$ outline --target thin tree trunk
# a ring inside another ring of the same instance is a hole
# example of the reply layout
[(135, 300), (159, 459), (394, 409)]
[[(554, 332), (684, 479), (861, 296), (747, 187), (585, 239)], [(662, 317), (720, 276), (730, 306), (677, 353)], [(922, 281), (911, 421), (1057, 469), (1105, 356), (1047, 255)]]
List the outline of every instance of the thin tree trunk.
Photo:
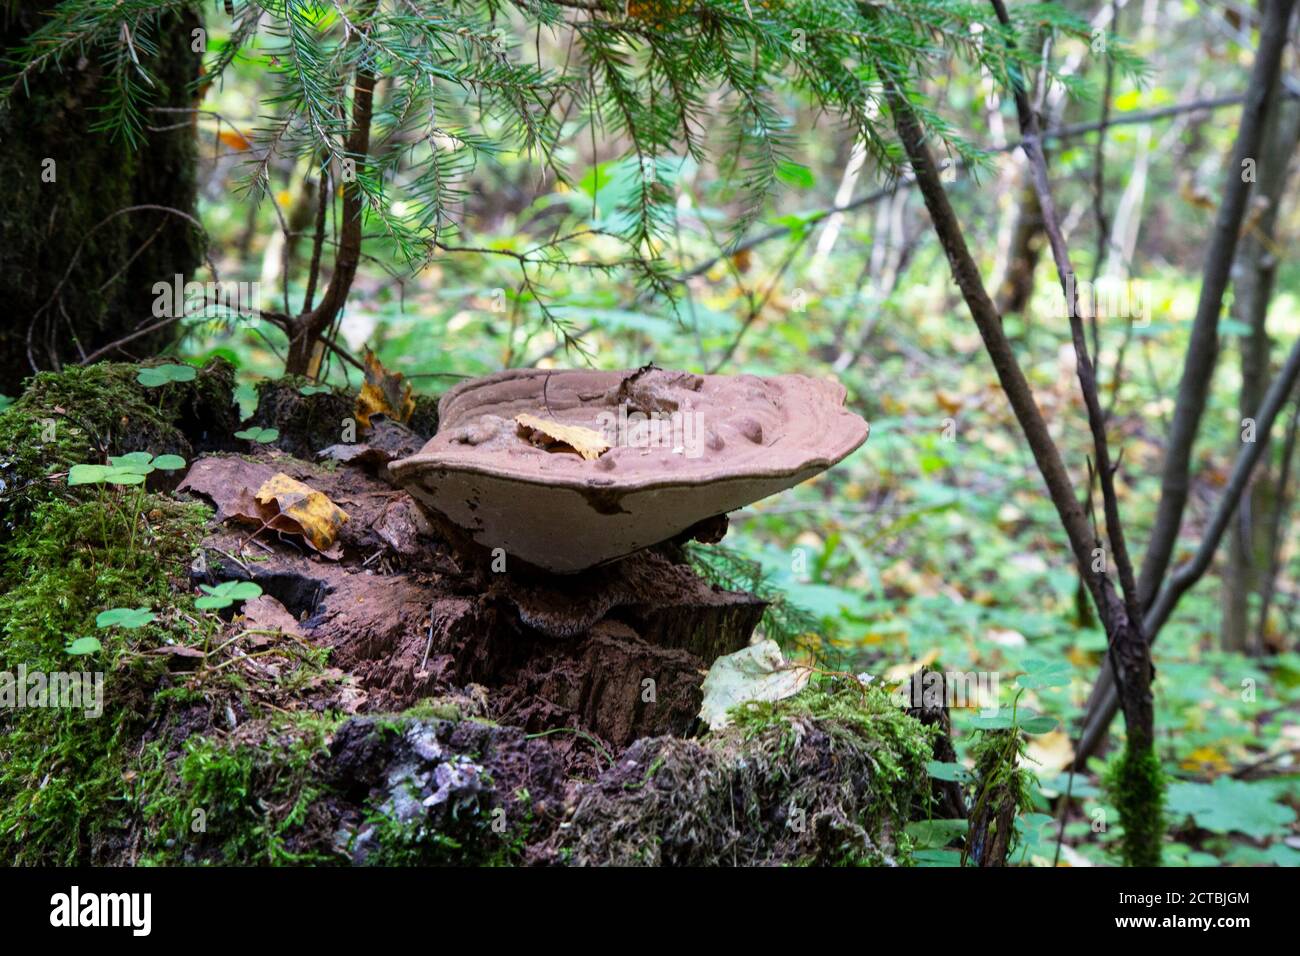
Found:
[(1283, 557), (1284, 529), (1294, 494), (1289, 490), (1300, 422), (1300, 407), (1293, 408), (1286, 432), (1279, 466), (1280, 474), (1277, 482), (1278, 502), (1273, 515), (1268, 539), (1269, 561), (1263, 580), (1260, 607), (1256, 630), (1257, 647), (1264, 648), (1267, 643), (1269, 616), (1276, 592), (1277, 578)]
[[(1234, 291), (1232, 317), (1251, 331), (1239, 340), (1241, 379), (1238, 410), (1243, 421), (1249, 419), (1261, 403), (1269, 376), (1272, 345), (1265, 326), (1277, 268), (1276, 224), (1290, 163), (1300, 132), (1300, 103), (1280, 99), (1275, 92), (1266, 122), (1267, 132), (1258, 163), (1258, 188), (1233, 275)], [(1271, 556), (1270, 530), (1278, 503), (1278, 489), (1266, 457), (1229, 530), (1220, 641), (1224, 650), (1245, 652), (1253, 649), (1250, 603), (1253, 595), (1261, 595)]]
[(1294, 0), (1270, 0), (1260, 31), (1260, 44), (1243, 108), (1238, 133), (1210, 243), (1205, 256), (1201, 290), (1175, 406), (1171, 432), (1168, 436), (1158, 512), (1139, 578), (1139, 589), (1144, 606), (1153, 599), (1172, 557), (1189, 491), (1191, 454), (1210, 389), (1218, 352), (1218, 324), (1251, 188), (1244, 170), (1259, 157), (1266, 115), (1279, 72)]
[[(1137, 583), (1142, 608), (1151, 607), (1171, 561), (1189, 491), (1192, 448), (1208, 395), (1218, 351), (1217, 328), (1251, 184), (1244, 181), (1242, 173), (1247, 161), (1257, 157), (1263, 133), (1263, 121), (1279, 72), (1294, 0), (1270, 0), (1260, 32), (1260, 42), (1241, 115), (1238, 134), (1212, 236), (1204, 262), (1202, 286), (1166, 449), (1160, 500), (1155, 523)], [(1108, 661), (1102, 667), (1088, 703), (1085, 729), (1075, 759), (1081, 763), (1095, 751), (1119, 705)]]
[(1026, 166), (1018, 185), (1015, 217), (1007, 253), (1006, 266), (997, 287), (996, 307), (1001, 314), (1025, 312), (1033, 291), (1033, 280), (1043, 245), (1042, 226), (1042, 215), (1032, 181), (1032, 175)]
[[(345, 145), (345, 153), (355, 164), (355, 176), (342, 176), (343, 196), (338, 245), (332, 275), (319, 305), (292, 320), (285, 374), (306, 375), (311, 372), (320, 352), (321, 337), (341, 314), (360, 262), (362, 248), (364, 196), (358, 177), (363, 175), (369, 154), (374, 92), (376, 77), (371, 67), (358, 66), (353, 87), (352, 127)], [(373, 0), (358, 18), (364, 29), (375, 6)]]

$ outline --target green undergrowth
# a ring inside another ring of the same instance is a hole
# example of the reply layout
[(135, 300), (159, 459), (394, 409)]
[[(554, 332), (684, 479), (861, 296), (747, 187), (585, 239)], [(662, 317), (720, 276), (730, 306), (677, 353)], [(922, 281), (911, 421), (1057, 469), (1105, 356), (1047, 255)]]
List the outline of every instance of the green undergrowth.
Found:
[(148, 833), (144, 864), (213, 863), (231, 865), (269, 865), (320, 864), (339, 861), (331, 849), (332, 829), (323, 802), (330, 790), (324, 764), (329, 736), (339, 720), (315, 715), (278, 717), (273, 727), (253, 725), (237, 737), (193, 736), (184, 742), (180, 756), (171, 761), (163, 744), (148, 745), (140, 757), (140, 808)]
[(936, 731), (900, 710), (882, 690), (829, 679), (783, 702), (744, 704), (732, 711), (734, 724), (696, 741), (664, 737), (637, 742), (620, 760), (617, 773), (584, 791), (557, 848), (560, 859), (580, 865), (876, 865), (910, 862), (911, 842), (904, 832), (915, 807), (929, 795), (927, 768)]
[[(835, 781), (846, 806), (856, 802), (858, 812), (852, 821), (879, 843), (892, 838), (903, 862), (910, 852), (903, 831), (917, 805), (928, 792), (927, 762), (931, 760), (937, 728), (927, 726), (903, 711), (885, 690), (838, 679), (825, 680), (795, 696), (777, 703), (749, 702), (734, 710), (736, 732), (743, 738), (739, 744), (727, 734), (721, 745), (725, 749), (744, 751), (758, 742), (771, 760), (770, 773), (777, 777), (790, 773), (780, 757), (795, 756), (809, 725), (830, 737), (832, 754), (861, 762), (868, 771), (869, 789), (852, 800), (842, 789), (846, 781)], [(826, 797), (821, 791), (822, 780), (790, 778), (794, 805), (815, 806)], [(875, 864), (882, 861), (878, 852), (863, 853), (848, 840), (843, 853), (831, 862), (850, 864)]]
[[(498, 793), (492, 772), (496, 736), (517, 737), (470, 715), (454, 699), (431, 699), (408, 712), (358, 719), (365, 729), (349, 728), (353, 745), (363, 754), (361, 766), (330, 755), (330, 742), (350, 718), (336, 715), (280, 714), (243, 725), (236, 732), (195, 735), (185, 741), (177, 754), (161, 743), (147, 745), (139, 759), (139, 806), (147, 834), (141, 862), (151, 865), (326, 865), (353, 862), (374, 866), (504, 865), (522, 860), (534, 825), (528, 793)], [(452, 806), (426, 811), (424, 804), (438, 763), (472, 768), (483, 786)], [(419, 761), (405, 741), (411, 732), (444, 738), (442, 759)], [(483, 747), (459, 752), (445, 741), (450, 729), (461, 722), (472, 723)]]
[(206, 444), (220, 445), (226, 438), (217, 432), (234, 425), (233, 368), (224, 359), (213, 359), (190, 381), (147, 388), (136, 381), (142, 365), (103, 362), (83, 368), (74, 365), (60, 372), (42, 372), (29, 379), (23, 395), (0, 413), (0, 524), (12, 530), (24, 522), (34, 506), (58, 493), (63, 483), (54, 477), (76, 463), (103, 463), (105, 456), (144, 450), (154, 455), (177, 454), (189, 459), (196, 439), (207, 438)]
[[(85, 708), (13, 706), (0, 710), (0, 857), (15, 863), (65, 864), (111, 858), (124, 835), (128, 769), (143, 727), (157, 714), (154, 693), (167, 670), (164, 657), (146, 653), (164, 642), (195, 643), (205, 625), (188, 595), (187, 573), (210, 511), (203, 505), (179, 503), (163, 496), (101, 489), (84, 497), (55, 497), (39, 503), (0, 552), (0, 671), (15, 681), (19, 673), (102, 673), (102, 715), (87, 716)], [(158, 619), (141, 627), (96, 629), (97, 614), (114, 607), (150, 608)], [(96, 637), (101, 649), (89, 654), (70, 656), (68, 643), (82, 637)]]

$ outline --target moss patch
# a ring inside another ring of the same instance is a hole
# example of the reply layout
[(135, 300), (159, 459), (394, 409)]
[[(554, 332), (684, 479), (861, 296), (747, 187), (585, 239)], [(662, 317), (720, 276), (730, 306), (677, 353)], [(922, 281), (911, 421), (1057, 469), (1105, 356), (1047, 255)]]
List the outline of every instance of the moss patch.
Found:
[(103, 463), (105, 456), (144, 450), (154, 455), (175, 454), (190, 459), (195, 451), (230, 447), (237, 427), (237, 410), (233, 403), (233, 367), (223, 359), (213, 359), (191, 381), (147, 389), (135, 381), (142, 365), (105, 363), (41, 373), (28, 380), (26, 392), (0, 414), (0, 524), (12, 529), (24, 521), (33, 506), (59, 492), (63, 483), (55, 476), (77, 463)]
[(982, 730), (972, 749), (974, 764), (974, 793), (971, 810), (970, 837), (963, 851), (963, 861), (969, 861), (978, 866), (1003, 866), (1015, 850), (1017, 837), (1016, 821), (1019, 814), (1032, 806), (1030, 791), (1031, 773), (1025, 766), (1025, 739), (1018, 726), (1009, 729)]
[[(56, 498), (40, 503), (4, 549), (0, 564), (0, 672), (12, 673), (96, 672), (103, 675), (103, 714), (90, 718), (82, 708), (29, 707), (0, 709), (0, 857), (15, 863), (54, 864), (113, 859), (127, 836), (128, 769), (145, 726), (165, 705), (153, 697), (167, 671), (164, 660), (146, 652), (166, 641), (191, 644), (202, 638), (190, 621), (197, 620), (183, 582), (210, 511), (205, 506), (179, 503), (156, 495), (104, 491), (105, 501)], [(113, 607), (147, 607), (159, 614), (158, 621), (135, 630), (94, 628), (97, 613)], [(68, 640), (96, 635), (103, 648), (93, 655), (73, 657), (64, 652)], [(132, 519), (136, 518), (135, 541), (131, 543)]]
[(1118, 843), (1121, 858), (1126, 866), (1159, 866), (1161, 862), (1161, 848), (1166, 826), (1164, 810), (1165, 775), (1157, 757), (1152, 750), (1135, 751), (1127, 743), (1122, 753), (1110, 766), (1104, 776), (1104, 782), (1111, 801), (1117, 810), (1123, 831)]
[(148, 827), (146, 863), (212, 863), (234, 865), (320, 864), (339, 860), (332, 849), (333, 823), (325, 798), (329, 790), (325, 767), (328, 738), (338, 721), (309, 714), (280, 719), (273, 725), (250, 723), (226, 739), (195, 735), (184, 742), (182, 754), (172, 761), (163, 746), (151, 745), (141, 755), (140, 811)]
[(931, 758), (934, 732), (896, 707), (883, 691), (840, 683), (827, 683), (776, 704), (749, 704), (736, 711), (736, 725), (697, 741), (662, 737), (637, 741), (598, 782), (584, 789), (568, 825), (557, 836), (550, 850), (555, 861), (587, 865), (744, 865), (767, 864), (873, 865), (908, 862), (911, 844), (903, 831), (914, 803), (929, 791), (925, 763)]

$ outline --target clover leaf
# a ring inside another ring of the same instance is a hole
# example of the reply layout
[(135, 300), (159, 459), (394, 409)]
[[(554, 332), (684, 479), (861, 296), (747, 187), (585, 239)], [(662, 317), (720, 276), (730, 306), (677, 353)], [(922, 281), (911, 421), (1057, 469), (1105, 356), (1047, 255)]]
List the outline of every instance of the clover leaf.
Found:
[(195, 600), (195, 607), (204, 610), (222, 609), (230, 606), (237, 601), (242, 601), (258, 597), (263, 593), (261, 587), (254, 582), (248, 581), (227, 581), (215, 586), (199, 585), (206, 595)]
[(1062, 661), (1054, 661), (1028, 660), (1021, 665), (1024, 672), (1017, 677), (1017, 682), (1022, 688), (1037, 689), (1064, 686), (1069, 684), (1072, 676), (1070, 665)]
[(116, 626), (130, 629), (134, 629), (153, 622), (158, 617), (147, 608), (124, 608), (118, 607), (101, 612), (96, 619), (96, 627), (101, 629)]
[(263, 444), (274, 442), (279, 436), (279, 431), (275, 428), (252, 427), (234, 433), (235, 437)]
[(99, 640), (94, 637), (82, 637), (69, 642), (65, 647), (65, 653), (75, 656), (82, 656), (92, 654), (101, 650), (102, 646)]
[(142, 368), (137, 375), (137, 382), (146, 388), (153, 388), (176, 382), (184, 382), (193, 381), (196, 377), (197, 373), (193, 365), (167, 364), (161, 366)]

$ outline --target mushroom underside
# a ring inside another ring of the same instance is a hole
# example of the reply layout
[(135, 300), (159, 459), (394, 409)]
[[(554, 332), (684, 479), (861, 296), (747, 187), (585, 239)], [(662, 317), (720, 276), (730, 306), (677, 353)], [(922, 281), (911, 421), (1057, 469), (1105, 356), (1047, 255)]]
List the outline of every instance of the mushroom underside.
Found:
[(834, 381), (798, 376), (704, 376), (649, 367), (623, 372), (514, 370), (461, 384), (442, 398), (439, 433), (417, 454), (389, 465), (392, 475), (441, 522), (462, 530), (473, 542), (553, 572), (571, 573), (611, 561), (680, 535), (706, 519), (722, 515), (805, 481), (847, 456), (867, 439), (868, 423), (843, 407), (845, 389)]

